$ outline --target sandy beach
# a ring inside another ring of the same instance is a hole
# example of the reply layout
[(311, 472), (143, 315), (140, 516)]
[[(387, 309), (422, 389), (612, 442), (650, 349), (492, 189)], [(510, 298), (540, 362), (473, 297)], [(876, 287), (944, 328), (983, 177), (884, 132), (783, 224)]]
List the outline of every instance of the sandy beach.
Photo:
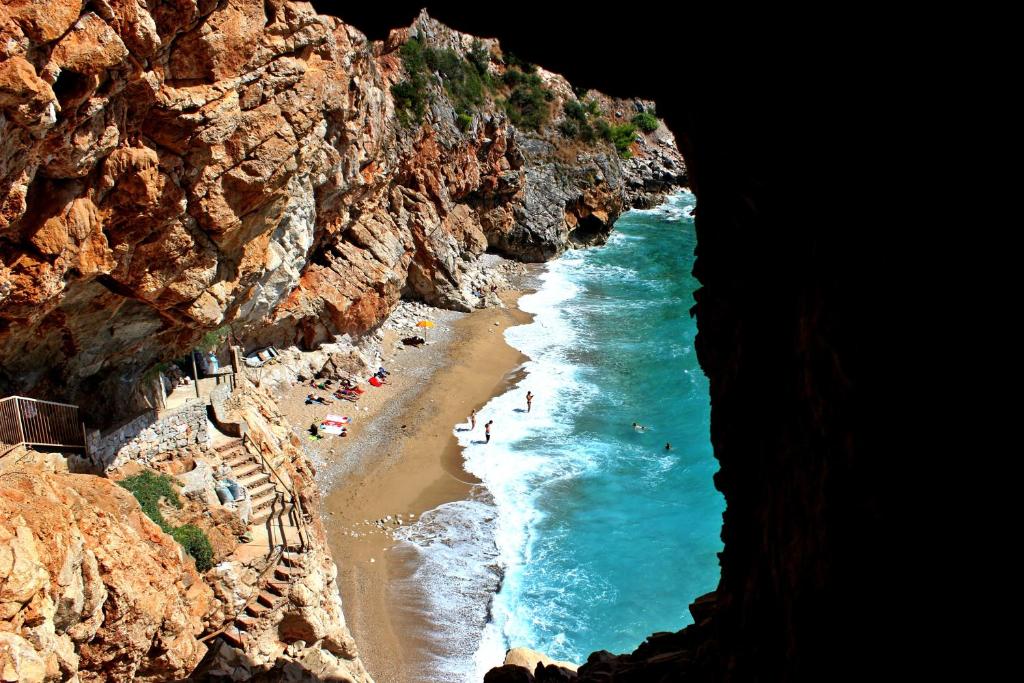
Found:
[[(357, 404), (336, 401), (329, 406), (305, 405), (304, 398), (310, 391), (327, 397), (328, 393), (297, 385), (279, 396), (282, 409), (298, 430), (331, 412), (353, 417), (350, 435), (310, 443), (310, 453), (320, 472), (318, 478), (325, 493), (323, 516), (339, 573), (345, 615), (367, 667), (378, 683), (409, 683), (422, 680), (422, 661), (431, 647), (420, 609), (411, 599), (396, 600), (388, 589), (394, 582), (408, 576), (414, 568), (407, 553), (397, 552), (391, 531), (443, 503), (465, 499), (477, 479), (463, 470), (461, 453), (451, 429), (466, 423), (469, 413), (516, 382), (526, 357), (505, 343), (503, 332), (507, 327), (527, 323), (532, 317), (515, 307), (521, 292), (507, 291), (500, 295), (507, 308), (480, 309), (471, 313), (438, 312), (425, 347), (396, 347), (397, 332), (386, 329), (382, 349), (384, 366), (392, 372), (387, 386), (368, 387)], [(483, 438), (483, 421), (477, 423), (476, 432)]]

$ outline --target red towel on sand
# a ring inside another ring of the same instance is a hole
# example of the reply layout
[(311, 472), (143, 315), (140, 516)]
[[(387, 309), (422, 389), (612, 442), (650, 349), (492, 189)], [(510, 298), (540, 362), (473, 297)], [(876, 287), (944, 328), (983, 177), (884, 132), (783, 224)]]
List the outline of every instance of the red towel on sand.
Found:
[(380, 379), (375, 376), (369, 379), (369, 383), (374, 386), (379, 388), (382, 384), (380, 380)]

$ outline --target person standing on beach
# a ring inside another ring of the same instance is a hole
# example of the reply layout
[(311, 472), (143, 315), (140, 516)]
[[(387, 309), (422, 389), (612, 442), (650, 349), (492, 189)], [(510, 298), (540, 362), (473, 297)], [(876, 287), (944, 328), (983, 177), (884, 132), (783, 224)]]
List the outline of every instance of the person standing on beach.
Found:
[(494, 420), (489, 420), (485, 425), (485, 443), (489, 443), (491, 436), (491, 426)]
[(532, 405), (532, 403), (533, 395), (531, 391), (528, 391), (526, 396), (527, 408), (527, 412), (529, 413), (531, 409)]
[(475, 429), (476, 421), (476, 411), (474, 408), (471, 412), (469, 417), (471, 426), (471, 430)]

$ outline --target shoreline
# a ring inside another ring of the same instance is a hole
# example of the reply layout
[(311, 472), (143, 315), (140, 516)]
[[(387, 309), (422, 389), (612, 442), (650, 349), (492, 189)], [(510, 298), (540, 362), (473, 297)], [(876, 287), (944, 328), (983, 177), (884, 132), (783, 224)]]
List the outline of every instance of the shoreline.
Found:
[[(481, 482), (463, 469), (462, 450), (452, 430), (467, 421), (470, 410), (479, 408), (520, 381), (527, 357), (506, 343), (503, 334), (508, 327), (530, 323), (533, 317), (517, 308), (518, 299), (530, 290), (506, 290), (499, 295), (507, 308), (486, 308), (467, 313), (437, 312), (438, 326), (429, 332), (430, 345), (396, 349), (397, 333), (385, 331), (382, 364), (392, 372), (388, 386), (368, 389), (357, 405), (336, 402), (329, 406), (305, 406), (303, 401), (309, 386), (293, 386), (281, 396), (282, 407), (293, 425), (307, 424), (331, 411), (353, 416), (349, 437), (308, 443), (324, 493), (323, 518), (331, 550), (339, 570), (338, 579), (346, 619), (368, 671), (378, 683), (410, 683), (427, 679), (424, 664), (436, 649), (423, 595), (393, 595), (392, 587), (410, 577), (417, 569), (417, 556), (392, 537), (393, 530), (446, 503), (467, 500)], [(483, 425), (479, 421), (475, 430), (483, 437)]]

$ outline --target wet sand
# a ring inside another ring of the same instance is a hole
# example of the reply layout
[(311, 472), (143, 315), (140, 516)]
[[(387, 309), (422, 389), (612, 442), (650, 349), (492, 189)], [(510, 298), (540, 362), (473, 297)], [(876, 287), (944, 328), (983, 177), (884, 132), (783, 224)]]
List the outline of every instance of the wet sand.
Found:
[[(357, 405), (336, 402), (329, 406), (305, 406), (302, 399), (313, 389), (295, 386), (282, 397), (282, 407), (293, 425), (307, 425), (329, 412), (353, 416), (349, 437), (310, 442), (317, 468), (322, 470), (321, 487), (325, 490), (323, 515), (332, 551), (337, 564), (345, 615), (366, 667), (378, 683), (410, 683), (424, 680), (424, 661), (431, 648), (429, 628), (415, 599), (395, 599), (388, 587), (415, 571), (408, 553), (398, 552), (390, 531), (441, 504), (466, 498), (477, 479), (463, 470), (461, 452), (451, 429), (468, 426), (468, 415), (517, 381), (525, 356), (505, 343), (503, 333), (507, 327), (529, 322), (531, 317), (514, 306), (521, 293), (510, 291), (501, 295), (508, 308), (479, 310), (468, 314), (439, 313), (445, 320), (428, 332), (429, 345), (394, 349), (395, 331), (385, 332), (383, 365), (392, 371), (389, 384), (377, 389), (369, 386)], [(483, 421), (478, 421), (474, 434), (483, 439)]]

